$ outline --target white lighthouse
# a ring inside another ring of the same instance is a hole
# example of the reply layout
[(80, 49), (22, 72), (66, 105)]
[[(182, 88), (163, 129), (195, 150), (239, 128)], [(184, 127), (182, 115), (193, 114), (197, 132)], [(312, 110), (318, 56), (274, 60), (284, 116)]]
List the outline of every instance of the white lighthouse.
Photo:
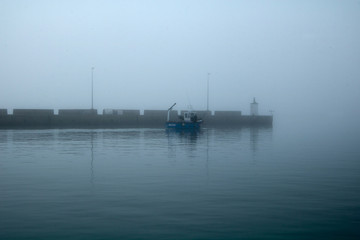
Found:
[(255, 100), (255, 96), (252, 103), (250, 103), (250, 115), (255, 116), (259, 115), (258, 114), (258, 104)]

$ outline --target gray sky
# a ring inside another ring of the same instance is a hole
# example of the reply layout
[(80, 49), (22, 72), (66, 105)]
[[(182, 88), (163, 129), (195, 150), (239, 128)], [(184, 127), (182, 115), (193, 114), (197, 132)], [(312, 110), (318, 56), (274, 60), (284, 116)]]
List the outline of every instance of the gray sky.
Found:
[(185, 109), (188, 104), (199, 110), (206, 110), (206, 91), (207, 73), (210, 72), (210, 110), (242, 110), (244, 114), (249, 114), (249, 104), (254, 96), (258, 99), (260, 113), (269, 115), (269, 110), (275, 110), (275, 114), (290, 115), (312, 114), (318, 116), (360, 116), (359, 104), (360, 98), (360, 1), (350, 0), (322, 0), (214, 1), (62, 1), (32, 1), (0, 0), (0, 108), (49, 108), (53, 109), (70, 108), (91, 108), (91, 67), (94, 66), (94, 107), (100, 111), (104, 108), (135, 109), (166, 109), (176, 101), (179, 109)]

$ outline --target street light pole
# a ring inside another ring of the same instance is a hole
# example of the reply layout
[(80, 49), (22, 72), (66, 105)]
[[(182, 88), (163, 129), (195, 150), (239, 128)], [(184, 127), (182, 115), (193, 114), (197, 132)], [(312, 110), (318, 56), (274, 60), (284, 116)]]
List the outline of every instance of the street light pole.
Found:
[(207, 78), (207, 113), (209, 110), (209, 81), (210, 73), (208, 73)]
[(92, 67), (91, 70), (91, 85), (92, 83), (91, 92), (92, 90), (91, 99), (91, 108), (93, 111), (93, 75), (94, 67)]

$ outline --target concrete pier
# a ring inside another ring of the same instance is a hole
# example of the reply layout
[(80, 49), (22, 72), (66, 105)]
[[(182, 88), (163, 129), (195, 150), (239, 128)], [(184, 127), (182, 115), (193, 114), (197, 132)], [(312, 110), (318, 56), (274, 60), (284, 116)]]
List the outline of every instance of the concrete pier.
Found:
[[(140, 110), (123, 110), (117, 109), (113, 111), (108, 109), (104, 110), (101, 116), (96, 109), (59, 109), (58, 114), (54, 114), (54, 110), (50, 109), (14, 109), (12, 114), (8, 114), (7, 109), (0, 109), (0, 129), (33, 128), (140, 128), (163, 128), (167, 119), (167, 110), (145, 110), (143, 115), (140, 114)], [(242, 115), (241, 111), (215, 111), (213, 115), (208, 111), (196, 111), (199, 118), (204, 120), (203, 127), (235, 127), (258, 126), (272, 126), (273, 116), (256, 116)], [(170, 120), (175, 121), (178, 119), (178, 112), (174, 110), (170, 112)]]
[(8, 114), (7, 111), (7, 109), (0, 109), (0, 116), (4, 116)]

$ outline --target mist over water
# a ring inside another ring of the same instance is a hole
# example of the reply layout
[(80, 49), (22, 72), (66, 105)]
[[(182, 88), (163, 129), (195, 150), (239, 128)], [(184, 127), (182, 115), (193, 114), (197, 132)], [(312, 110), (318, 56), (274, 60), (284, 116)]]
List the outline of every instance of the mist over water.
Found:
[(312, 135), (300, 137), (274, 126), (274, 128), (206, 129), (199, 132), (168, 132), (163, 129), (74, 130), (0, 130), (1, 169), (0, 174), (0, 237), (6, 239), (48, 238), (87, 239), (240, 239), (289, 239), (355, 239), (360, 236), (357, 227), (360, 221), (359, 164), (360, 151), (356, 144), (347, 144), (337, 134), (320, 138)]
[(236, 110), (248, 116), (253, 97), (259, 104), (259, 115), (274, 115), (272, 128), (203, 129), (199, 132), (168, 132), (163, 129), (94, 129), (0, 130), (0, 239), (359, 239), (360, 213), (360, 107), (360, 47), (360, 3), (356, 0), (340, 1), (334, 0), (200, 1), (43, 1), (1, 0), (0, 6), (0, 114), (12, 114), (14, 109), (53, 109), (57, 115), (59, 109), (97, 109), (98, 113), (108, 109), (166, 110), (176, 101), (176, 111), (192, 108), (198, 111), (207, 109), (207, 94), (209, 94), (209, 111)]
[(260, 114), (267, 115), (271, 109), (282, 119), (310, 117), (314, 120), (345, 116), (359, 118), (360, 114), (357, 104), (360, 100), (360, 71), (358, 67), (360, 34), (358, 26), (360, 19), (360, 4), (357, 0), (341, 1), (334, 0), (318, 1), (191, 1), (164, 1), (158, 0), (150, 2), (136, 1), (60, 1), (56, 2), (38, 1), (13, 1), (3, 0), (0, 4), (0, 49), (0, 108), (13, 109), (19, 108), (74, 109), (89, 109), (91, 105), (92, 73), (94, 82), (94, 108), (101, 112), (104, 108), (127, 109), (148, 109), (165, 110), (175, 101), (180, 111), (191, 105), (197, 110), (205, 110), (207, 106), (207, 81), (209, 75), (210, 89), (210, 110), (240, 110), (245, 114), (249, 114), (249, 104), (255, 96), (260, 104)]

